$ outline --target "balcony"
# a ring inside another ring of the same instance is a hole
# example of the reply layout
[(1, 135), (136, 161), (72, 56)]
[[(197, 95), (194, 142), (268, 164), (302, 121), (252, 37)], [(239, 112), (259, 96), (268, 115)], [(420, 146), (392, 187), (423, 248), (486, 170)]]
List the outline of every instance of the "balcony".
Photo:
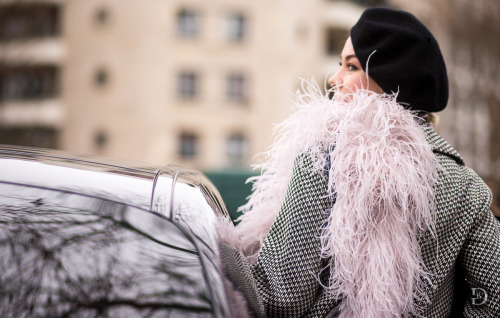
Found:
[(64, 109), (62, 101), (59, 99), (54, 98), (41, 101), (37, 100), (17, 101), (11, 101), (0, 105), (0, 127), (38, 127), (38, 126), (59, 128), (62, 126), (64, 118)]
[(8, 2), (0, 5), (0, 43), (15, 41), (21, 41), (38, 38), (43, 38), (58, 37), (61, 32), (61, 10), (58, 4), (30, 2)]
[(59, 93), (59, 86), (60, 73), (59, 68), (55, 65), (31, 65), (27, 64), (23, 65), (16, 65), (0, 63), (0, 105), (10, 101), (37, 100), (42, 100), (56, 97)]
[(60, 64), (65, 60), (66, 54), (66, 50), (62, 40), (53, 38), (51, 39), (35, 39), (23, 42), (1, 43), (0, 41), (0, 63), (17, 64), (28, 64), (32, 63), (41, 64)]

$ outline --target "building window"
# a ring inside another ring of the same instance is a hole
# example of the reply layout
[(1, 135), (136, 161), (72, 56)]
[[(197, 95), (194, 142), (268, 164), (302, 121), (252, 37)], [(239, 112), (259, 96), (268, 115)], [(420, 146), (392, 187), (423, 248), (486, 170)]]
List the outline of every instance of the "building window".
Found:
[(234, 133), (229, 136), (227, 140), (227, 156), (229, 163), (235, 165), (239, 165), (244, 163), (248, 152), (248, 142), (245, 136), (241, 133)]
[(198, 137), (196, 134), (188, 132), (184, 132), (180, 134), (179, 139), (179, 156), (183, 159), (191, 159), (195, 158), (198, 154)]
[(60, 30), (61, 16), (60, 9), (57, 5), (43, 4), (27, 3), (23, 4), (4, 5), (0, 6), (0, 41), (6, 41), (18, 39), (26, 39), (52, 36), (56, 36), (60, 34)]
[(0, 143), (13, 145), (37, 147), (46, 148), (52, 148), (54, 149), (58, 147), (59, 137), (59, 132), (55, 128), (45, 127), (14, 127), (10, 128), (0, 127)]
[(184, 99), (194, 99), (198, 92), (198, 77), (196, 73), (189, 71), (183, 71), (178, 76), (178, 94), (179, 98)]
[(348, 31), (344, 29), (335, 28), (331, 27), (325, 30), (325, 53), (330, 56), (338, 57), (339, 56), (348, 37)]
[(101, 150), (104, 149), (108, 142), (108, 135), (103, 131), (99, 131), (95, 133), (94, 138), (94, 145), (95, 145), (97, 149)]
[(368, 7), (377, 6), (382, 6), (387, 4), (387, 0), (352, 0), (353, 2), (358, 4), (362, 6)]
[(178, 12), (177, 18), (177, 29), (179, 36), (186, 38), (193, 38), (197, 36), (198, 30), (198, 14), (193, 10), (183, 9)]
[(54, 66), (33, 66), (31, 67), (0, 67), (0, 101), (17, 100), (50, 98), (56, 96), (58, 92), (58, 86), (59, 74), (58, 69)]
[(227, 77), (227, 89), (226, 94), (229, 101), (234, 102), (242, 103), (247, 101), (247, 80), (244, 75), (240, 74), (232, 74)]
[(95, 21), (99, 24), (103, 25), (107, 23), (109, 20), (109, 11), (105, 8), (101, 8), (95, 12)]
[(246, 17), (242, 14), (229, 14), (227, 17), (227, 36), (229, 41), (234, 42), (239, 42), (243, 41), (246, 35), (247, 24)]
[(94, 77), (94, 83), (98, 86), (103, 86), (107, 84), (109, 80), (109, 76), (107, 71), (104, 69), (99, 69), (95, 72)]

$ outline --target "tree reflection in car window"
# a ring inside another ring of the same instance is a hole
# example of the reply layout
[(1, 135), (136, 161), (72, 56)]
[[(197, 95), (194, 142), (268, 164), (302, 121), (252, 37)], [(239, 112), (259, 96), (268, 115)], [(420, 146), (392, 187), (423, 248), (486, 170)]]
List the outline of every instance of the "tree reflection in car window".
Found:
[(61, 192), (0, 183), (0, 317), (186, 317), (211, 317), (212, 305), (203, 276), (199, 258), (193, 245), (179, 229), (167, 220), (149, 212), (108, 201)]

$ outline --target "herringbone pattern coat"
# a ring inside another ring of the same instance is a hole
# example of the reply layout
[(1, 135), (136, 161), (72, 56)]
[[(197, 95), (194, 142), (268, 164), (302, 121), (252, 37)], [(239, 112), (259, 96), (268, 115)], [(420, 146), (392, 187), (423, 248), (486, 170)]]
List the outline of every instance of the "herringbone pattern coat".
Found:
[[(427, 268), (432, 274), (432, 285), (427, 283), (426, 292), (430, 302), (422, 303), (422, 317), (447, 317), (454, 316), (500, 318), (500, 224), (490, 212), (491, 192), (475, 172), (465, 166), (459, 154), (430, 127), (425, 126), (426, 138), (444, 170), (439, 172), (439, 182), (435, 189), (437, 205), (436, 238), (427, 233), (419, 239), (423, 260)], [(295, 166), (283, 204), (261, 250), (257, 263), (250, 268), (255, 280), (245, 282), (256, 287), (268, 317), (333, 317), (338, 313), (335, 308), (339, 301), (326, 292), (316, 278), (327, 263), (320, 258), (321, 243), (319, 237), (332, 204), (328, 197), (324, 176), (312, 173), (309, 168)], [(254, 315), (263, 316), (262, 306), (253, 308)], [(232, 262), (245, 262), (242, 258), (233, 258)], [(328, 278), (328, 273), (324, 270), (320, 278)], [(254, 298), (251, 294), (246, 297)]]

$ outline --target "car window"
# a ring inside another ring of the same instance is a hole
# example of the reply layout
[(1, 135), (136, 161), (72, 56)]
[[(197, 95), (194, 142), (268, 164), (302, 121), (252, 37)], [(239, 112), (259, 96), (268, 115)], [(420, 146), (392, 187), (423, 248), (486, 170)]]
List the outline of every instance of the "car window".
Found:
[(0, 295), (0, 317), (212, 317), (213, 306), (196, 248), (191, 241), (180, 229), (164, 218), (149, 212), (117, 203), (76, 194), (11, 184), (0, 183)]
[(210, 291), (214, 299), (221, 300), (214, 305), (214, 312), (222, 316), (230, 314), (224, 306), (217, 306), (218, 304), (222, 305), (225, 298), (225, 294), (223, 284), (218, 275), (220, 271), (218, 252), (216, 248), (217, 244), (216, 239), (214, 234), (215, 222), (217, 222), (217, 216), (199, 188), (185, 183), (179, 182), (175, 184), (175, 191), (172, 204), (172, 214), (174, 222), (187, 232), (197, 238), (195, 243), (197, 248), (200, 253), (200, 257), (205, 270), (208, 274), (207, 279)]

